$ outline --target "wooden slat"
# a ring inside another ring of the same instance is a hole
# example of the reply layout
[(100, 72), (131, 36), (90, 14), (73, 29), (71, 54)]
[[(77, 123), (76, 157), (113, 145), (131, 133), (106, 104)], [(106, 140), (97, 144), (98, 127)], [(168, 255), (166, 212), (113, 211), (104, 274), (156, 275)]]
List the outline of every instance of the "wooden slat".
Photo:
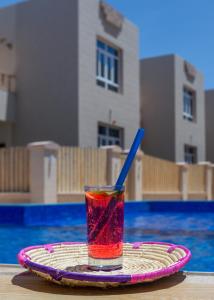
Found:
[(61, 147), (59, 151), (57, 167), (57, 180), (58, 192), (62, 193), (83, 192), (84, 185), (107, 185), (106, 176), (106, 167), (107, 155), (106, 150), (100, 149), (85, 148), (69, 147)]
[(14, 174), (13, 170), (14, 164), (13, 158), (14, 160), (14, 153), (13, 148), (10, 148), (9, 151), (10, 151), (9, 154), (9, 193), (13, 188), (14, 184), (14, 180), (13, 178)]
[(214, 199), (214, 167), (212, 170), (212, 199)]
[(10, 148), (0, 149), (0, 192), (29, 192), (29, 154), (26, 148), (18, 147)]
[[(58, 174), (61, 173), (61, 161), (62, 163), (61, 156), (61, 149), (63, 148), (60, 148), (58, 152), (57, 165), (57, 170)], [(60, 194), (61, 190), (61, 182), (63, 181), (59, 180), (59, 176), (57, 176), (57, 190)]]
[(17, 161), (17, 151), (15, 151), (14, 156), (14, 176), (15, 174), (14, 179), (14, 189), (17, 190), (18, 190), (18, 185), (17, 182), (18, 176), (17, 172), (18, 174)]
[(31, 191), (30, 190), (30, 182), (29, 178), (30, 174), (29, 159), (29, 150), (27, 149), (25, 149), (25, 157), (26, 155), (25, 162), (25, 173), (29, 175), (27, 176), (25, 176), (25, 192)]
[(10, 151), (10, 147), (8, 150), (7, 148), (6, 155), (6, 173), (7, 171), (6, 180), (6, 191), (9, 192), (10, 192), (10, 154), (11, 156)]
[(205, 193), (206, 188), (205, 183), (206, 178), (205, 171), (205, 166), (199, 165), (190, 165), (189, 168), (188, 188), (188, 192), (191, 193)]
[(24, 167), (23, 169), (24, 165), (23, 167), (24, 160), (24, 156), (23, 149), (20, 149), (21, 157), (21, 164), (20, 168), (21, 176), (20, 175), (21, 183), (21, 187), (25, 186), (24, 185), (24, 179), (23, 181), (24, 175)]
[(172, 162), (156, 158), (147, 155), (143, 155), (143, 191), (148, 192), (179, 192), (180, 186), (180, 175), (179, 166)]

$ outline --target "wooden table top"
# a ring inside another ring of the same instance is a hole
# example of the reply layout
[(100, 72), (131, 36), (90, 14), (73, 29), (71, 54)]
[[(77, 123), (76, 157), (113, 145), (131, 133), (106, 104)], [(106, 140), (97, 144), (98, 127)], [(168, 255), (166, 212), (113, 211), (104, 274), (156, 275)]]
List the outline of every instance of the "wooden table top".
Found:
[(59, 286), (44, 280), (28, 272), (16, 265), (0, 265), (0, 300), (32, 300), (39, 299), (44, 300), (48, 299), (53, 300), (76, 299), (83, 300), (87, 299), (104, 300), (102, 299), (132, 300), (139, 299), (148, 300), (152, 299), (157, 300), (176, 300), (180, 299), (187, 300), (214, 300), (214, 273), (204, 273), (180, 272), (167, 278), (164, 278), (152, 283), (147, 283), (130, 286), (107, 289), (106, 290), (95, 288), (75, 288)]

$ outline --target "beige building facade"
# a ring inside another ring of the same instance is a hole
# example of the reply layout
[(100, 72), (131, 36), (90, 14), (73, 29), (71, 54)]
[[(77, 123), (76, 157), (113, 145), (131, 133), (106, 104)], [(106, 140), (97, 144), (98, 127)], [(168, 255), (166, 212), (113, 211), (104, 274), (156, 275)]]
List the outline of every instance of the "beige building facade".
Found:
[(205, 127), (204, 82), (203, 74), (182, 58), (176, 55), (166, 55), (152, 58), (141, 59), (140, 66), (141, 108), (141, 126), (145, 128), (146, 132), (143, 149), (148, 154), (172, 161), (194, 163), (201, 161), (205, 161), (206, 156), (205, 145)]
[(59, 144), (84, 147), (92, 147), (115, 144), (125, 148), (129, 147), (140, 122), (139, 79), (139, 29), (106, 3), (95, 0), (30, 0), (19, 4), (0, 10), (0, 73), (9, 78), (10, 84), (2, 80), (4, 87), (0, 87), (0, 142), (1, 146), (21, 145), (40, 140), (52, 140)]
[(210, 89), (212, 90), (206, 90), (205, 93), (205, 107), (206, 115), (205, 119), (206, 125), (206, 155), (207, 161), (214, 163), (214, 89)]

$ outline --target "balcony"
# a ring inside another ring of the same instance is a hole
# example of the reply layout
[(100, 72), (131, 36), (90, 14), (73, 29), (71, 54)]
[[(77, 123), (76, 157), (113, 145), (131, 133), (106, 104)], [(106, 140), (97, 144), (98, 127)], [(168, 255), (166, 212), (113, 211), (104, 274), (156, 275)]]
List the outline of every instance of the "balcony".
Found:
[(15, 83), (15, 76), (0, 73), (0, 122), (14, 122), (15, 120), (15, 88), (16, 90)]

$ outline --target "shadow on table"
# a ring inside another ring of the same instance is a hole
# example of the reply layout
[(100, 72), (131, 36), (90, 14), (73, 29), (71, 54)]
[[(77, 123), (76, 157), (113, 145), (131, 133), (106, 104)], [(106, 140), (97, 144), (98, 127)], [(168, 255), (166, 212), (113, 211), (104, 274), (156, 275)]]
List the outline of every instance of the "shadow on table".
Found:
[(160, 290), (166, 289), (171, 287), (177, 285), (183, 281), (187, 277), (181, 272), (176, 274), (169, 277), (163, 278), (151, 283), (143, 283), (130, 286), (123, 286), (112, 288), (103, 289), (99, 288), (91, 287), (75, 287), (61, 286), (45, 280), (31, 273), (26, 271), (16, 275), (12, 279), (12, 284), (24, 288), (34, 291), (53, 294), (66, 295), (82, 295), (86, 296), (107, 295), (114, 295), (129, 294), (142, 293), (146, 292), (147, 293)]

